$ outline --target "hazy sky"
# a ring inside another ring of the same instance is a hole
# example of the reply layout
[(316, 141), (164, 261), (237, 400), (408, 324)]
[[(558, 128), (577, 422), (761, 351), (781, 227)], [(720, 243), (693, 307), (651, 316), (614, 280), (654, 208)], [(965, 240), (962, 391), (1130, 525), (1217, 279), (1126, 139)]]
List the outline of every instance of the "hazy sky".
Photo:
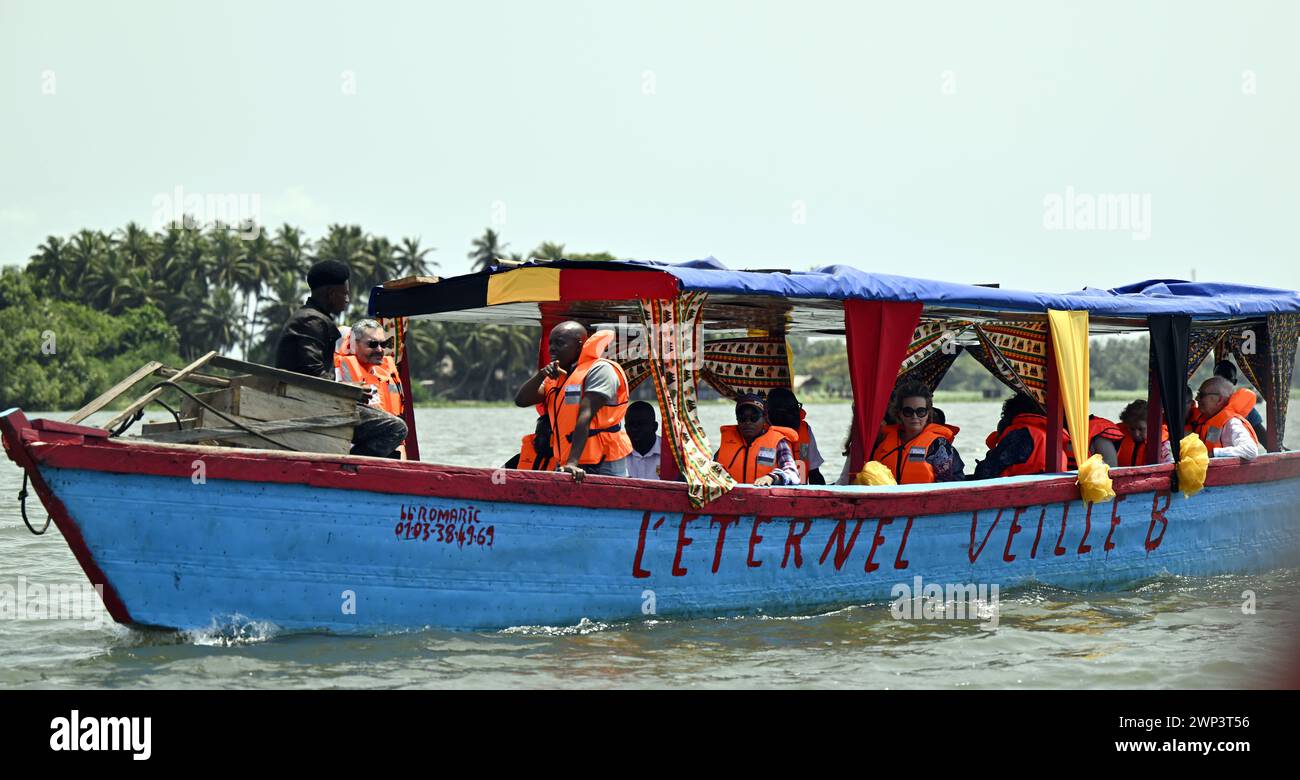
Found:
[[(0, 263), (22, 263), (47, 235), (154, 222), (159, 197), (174, 193), (257, 195), (263, 222), (300, 224), (315, 239), (330, 222), (354, 223), (391, 238), (419, 235), (447, 274), (466, 271), (470, 240), (494, 223), (511, 250), (526, 251), (549, 239), (575, 250), (675, 261), (713, 255), (733, 267), (805, 268), (839, 261), (870, 270), (1052, 290), (1114, 285), (1149, 278), (1213, 278), (1300, 289), (1300, 51), (1297, 3), (973, 2), (772, 3), (674, 2), (68, 2), (0, 0)], [(1132, 193), (1135, 209), (1109, 229), (1081, 229), (1090, 198)]]

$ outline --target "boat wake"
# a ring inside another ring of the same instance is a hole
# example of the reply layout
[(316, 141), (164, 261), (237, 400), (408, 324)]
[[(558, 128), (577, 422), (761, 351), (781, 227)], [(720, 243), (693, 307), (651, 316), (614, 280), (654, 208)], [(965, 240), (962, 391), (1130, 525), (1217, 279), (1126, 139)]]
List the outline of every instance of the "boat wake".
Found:
[(193, 629), (180, 632), (183, 641), (199, 646), (222, 647), (231, 647), (251, 645), (269, 641), (278, 636), (282, 632), (279, 627), (268, 621), (253, 620), (236, 614), (225, 618), (214, 618), (210, 626), (202, 629)]

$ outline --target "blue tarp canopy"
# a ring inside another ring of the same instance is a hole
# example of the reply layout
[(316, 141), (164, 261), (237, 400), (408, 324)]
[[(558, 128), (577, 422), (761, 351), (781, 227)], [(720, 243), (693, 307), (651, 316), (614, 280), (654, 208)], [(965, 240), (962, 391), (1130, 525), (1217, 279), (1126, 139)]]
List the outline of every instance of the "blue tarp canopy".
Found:
[(629, 260), (626, 265), (658, 269), (677, 277), (683, 289), (721, 294), (778, 296), (793, 299), (856, 299), (922, 302), (928, 306), (994, 312), (1045, 312), (1048, 308), (1060, 310), (1086, 310), (1098, 316), (1128, 318), (1159, 314), (1187, 314), (1196, 319), (1230, 319), (1300, 311), (1300, 292), (1235, 284), (1162, 280), (1147, 281), (1107, 290), (1090, 288), (1063, 294), (1040, 293), (972, 285), (869, 272), (845, 265), (831, 265), (804, 272), (731, 271), (712, 257), (679, 264)]
[[(678, 264), (644, 261), (528, 263), (429, 282), (411, 280), (373, 289), (369, 303), (372, 316), (434, 316), (448, 320), (536, 324), (539, 320), (538, 303), (554, 298), (514, 298), (514, 302), (488, 306), (490, 279), (532, 268), (557, 268), (565, 274), (581, 274), (584, 270), (627, 272), (659, 271), (675, 278), (679, 290), (711, 293), (705, 316), (717, 316), (716, 323), (756, 327), (785, 322), (789, 331), (825, 332), (843, 325), (840, 302), (847, 299), (922, 302), (932, 317), (1013, 318), (1019, 314), (1043, 316), (1047, 309), (1088, 311), (1099, 327), (1125, 329), (1144, 326), (1147, 315), (1180, 314), (1204, 321), (1259, 319), (1271, 314), (1300, 312), (1300, 293), (1290, 290), (1217, 283), (1153, 280), (1107, 290), (1088, 288), (1059, 295), (940, 281), (865, 271), (846, 265), (830, 265), (806, 271), (731, 270), (712, 257)], [(568, 316), (595, 320), (603, 316), (636, 316), (635, 300), (566, 299)], [(759, 321), (766, 315), (773, 323)]]

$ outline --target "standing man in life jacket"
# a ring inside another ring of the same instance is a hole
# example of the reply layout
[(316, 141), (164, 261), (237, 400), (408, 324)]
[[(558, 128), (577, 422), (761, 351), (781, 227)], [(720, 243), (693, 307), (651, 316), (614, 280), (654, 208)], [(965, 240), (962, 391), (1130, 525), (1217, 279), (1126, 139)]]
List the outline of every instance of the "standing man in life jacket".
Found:
[(1205, 381), (1200, 387), (1196, 397), (1198, 408), (1197, 422), (1194, 430), (1204, 443), (1211, 457), (1240, 457), (1250, 460), (1260, 455), (1260, 448), (1254, 431), (1244, 416), (1230, 405), (1233, 389), (1232, 384), (1222, 377), (1216, 376)]
[(824, 462), (811, 427), (805, 420), (805, 412), (792, 391), (785, 388), (774, 388), (767, 396), (768, 418), (772, 425), (794, 429), (798, 434), (799, 438), (796, 448), (795, 455), (801, 478), (803, 484), (825, 485), (825, 480), (819, 469)]
[(552, 445), (559, 471), (571, 474), (579, 482), (588, 474), (628, 477), (626, 457), (633, 447), (622, 424), (627, 410), (629, 389), (626, 375), (618, 364), (601, 356), (615, 336), (614, 331), (601, 331), (589, 337), (585, 326), (575, 321), (567, 321), (554, 325), (547, 340), (551, 360), (520, 387), (515, 399), (517, 407), (528, 407), (542, 404), (552, 427)]
[(798, 445), (798, 433), (791, 428), (770, 425), (766, 405), (762, 397), (755, 394), (742, 394), (737, 398), (735, 410), (737, 425), (721, 426), (721, 444), (714, 456), (714, 460), (723, 465), (736, 481), (760, 487), (775, 485), (799, 485), (800, 479), (793, 448)]
[(932, 391), (920, 382), (909, 382), (896, 389), (893, 401), (893, 416), (902, 422), (882, 427), (883, 434), (870, 459), (886, 466), (892, 471), (898, 484), (908, 484), (958, 481), (964, 479), (964, 464), (952, 444), (959, 429), (931, 421), (932, 405)]
[[(1047, 429), (1047, 419), (1034, 399), (1022, 392), (1004, 402), (998, 428), (985, 439), (989, 449), (985, 459), (976, 462), (973, 479), (982, 479), (1044, 473), (1047, 467), (1046, 447)], [(1062, 430), (1062, 452), (1069, 436)]]
[[(1254, 430), (1257, 441), (1266, 441), (1267, 434), (1263, 419), (1255, 407), (1258, 400), (1256, 394), (1248, 388), (1236, 388), (1230, 397), (1229, 404), (1234, 410), (1243, 415)], [(1231, 361), (1223, 360), (1216, 363), (1214, 367), (1214, 374), (1225, 379), (1234, 386), (1238, 383), (1237, 367)]]
[[(1139, 399), (1132, 402), (1125, 407), (1120, 416), (1120, 425), (1125, 434), (1117, 449), (1118, 464), (1122, 467), (1149, 465), (1145, 443), (1148, 430), (1148, 401)], [(1162, 424), (1159, 463), (1172, 463), (1173, 461), (1167, 425)]]
[[(337, 261), (325, 260), (312, 265), (306, 277), (311, 295), (285, 324), (276, 349), (276, 367), (302, 374), (336, 381), (334, 353), (339, 334), (334, 318), (347, 309), (350, 298), (349, 267)], [(353, 430), (351, 454), (390, 458), (407, 436), (407, 426), (401, 418), (365, 404), (360, 404), (360, 421)]]

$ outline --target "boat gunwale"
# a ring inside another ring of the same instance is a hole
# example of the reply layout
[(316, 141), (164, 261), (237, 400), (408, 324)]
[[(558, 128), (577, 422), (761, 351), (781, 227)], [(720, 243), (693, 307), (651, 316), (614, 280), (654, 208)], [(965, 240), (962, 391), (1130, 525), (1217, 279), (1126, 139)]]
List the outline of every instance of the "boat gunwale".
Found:
[[(84, 435), (69, 430), (80, 427), (59, 423), (56, 430), (41, 430), (41, 422), (0, 416), (9, 456), (39, 478), (39, 466), (128, 474), (187, 478), (193, 476), (195, 455), (203, 460), (206, 479), (307, 485), (311, 487), (356, 490), (434, 500), (487, 501), (680, 514), (842, 519), (901, 518), (1081, 501), (1074, 473), (1006, 478), (975, 484), (896, 492), (883, 488), (863, 488), (861, 492), (812, 487), (760, 488), (742, 485), (700, 509), (690, 506), (685, 483), (589, 476), (581, 486), (561, 473), (450, 465), (354, 456), (106, 439), (100, 429), (86, 428)], [(1270, 482), (1300, 477), (1300, 452), (1265, 453), (1251, 463), (1235, 459), (1215, 463), (1206, 476), (1207, 487)], [(1114, 468), (1109, 472), (1119, 502), (1136, 493), (1169, 494), (1172, 464)]]

